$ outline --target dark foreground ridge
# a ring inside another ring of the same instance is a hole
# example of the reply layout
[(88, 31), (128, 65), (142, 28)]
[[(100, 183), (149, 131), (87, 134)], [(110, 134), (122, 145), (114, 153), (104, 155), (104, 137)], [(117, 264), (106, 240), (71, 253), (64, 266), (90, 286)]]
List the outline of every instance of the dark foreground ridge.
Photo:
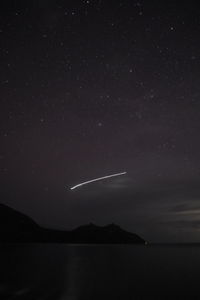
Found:
[(105, 226), (98, 226), (91, 223), (87, 225), (81, 226), (71, 231), (62, 231), (58, 230), (46, 229), (41, 227), (29, 217), (5, 205), (0, 204), (0, 242), (26, 242), (67, 243), (77, 243), (100, 244), (145, 244), (145, 241), (137, 235), (126, 231), (117, 225), (112, 224)]

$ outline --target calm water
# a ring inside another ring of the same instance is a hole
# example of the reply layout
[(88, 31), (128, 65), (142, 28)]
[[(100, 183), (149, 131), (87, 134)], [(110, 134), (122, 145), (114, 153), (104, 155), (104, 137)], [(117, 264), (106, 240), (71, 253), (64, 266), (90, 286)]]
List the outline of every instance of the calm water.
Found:
[(35, 299), (40, 300), (45, 299), (68, 300), (82, 299), (86, 300), (113, 299), (199, 299), (200, 257), (200, 246), (150, 246), (94, 245), (90, 246), (86, 245), (32, 245), (0, 245), (0, 299), (23, 299), (30, 300)]

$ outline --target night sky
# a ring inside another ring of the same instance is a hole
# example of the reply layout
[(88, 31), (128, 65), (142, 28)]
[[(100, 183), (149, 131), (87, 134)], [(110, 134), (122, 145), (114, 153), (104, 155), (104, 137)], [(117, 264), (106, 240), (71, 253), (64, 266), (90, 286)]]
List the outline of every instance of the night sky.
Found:
[[(0, 2), (0, 160), (1, 202), (22, 211), (44, 226), (53, 228), (70, 229), (82, 224), (93, 222), (99, 225), (115, 222), (125, 229), (135, 232), (150, 241), (165, 242), (200, 242), (200, 35), (200, 15), (197, 1), (185, 1), (133, 0), (119, 1), (94, 0), (80, 1), (48, 0), (13, 1)], [(123, 176), (99, 181), (72, 191), (70, 187), (83, 181), (124, 171), (128, 173)]]

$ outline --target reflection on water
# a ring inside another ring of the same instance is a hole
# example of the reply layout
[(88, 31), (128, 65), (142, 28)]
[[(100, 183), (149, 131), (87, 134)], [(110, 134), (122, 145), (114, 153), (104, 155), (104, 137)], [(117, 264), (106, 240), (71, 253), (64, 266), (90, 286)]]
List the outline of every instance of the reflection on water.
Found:
[(164, 247), (154, 246), (92, 245), (63, 245), (49, 244), (43, 245), (32, 244), (28, 245), (0, 245), (0, 264), (1, 268), (0, 277), (0, 299), (21, 299), (36, 300), (49, 299), (61, 300), (118, 299), (193, 299), (198, 293), (198, 289), (200, 270), (200, 247), (183, 247), (168, 246)]

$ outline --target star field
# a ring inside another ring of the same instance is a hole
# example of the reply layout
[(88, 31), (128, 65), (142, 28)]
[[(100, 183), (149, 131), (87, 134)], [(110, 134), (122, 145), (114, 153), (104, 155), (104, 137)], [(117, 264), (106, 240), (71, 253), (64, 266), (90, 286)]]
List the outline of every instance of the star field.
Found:
[[(1, 198), (3, 202), (23, 211), (45, 226), (61, 228), (68, 228), (92, 221), (99, 224), (113, 221), (130, 230), (136, 231), (149, 240), (169, 241), (186, 240), (199, 241), (199, 216), (190, 212), (200, 209), (200, 190), (199, 186), (200, 162), (200, 144), (199, 140), (200, 124), (200, 42), (199, 38), (200, 20), (197, 2), (176, 1), (165, 3), (158, 1), (111, 1), (99, 0), (77, 1), (21, 1), (16, 2), (8, 1), (0, 4), (0, 58), (1, 62), (0, 81), (0, 176), (2, 184)], [(64, 186), (71, 186), (90, 179), (126, 170), (127, 176), (92, 185), (73, 194), (66, 190)]]

